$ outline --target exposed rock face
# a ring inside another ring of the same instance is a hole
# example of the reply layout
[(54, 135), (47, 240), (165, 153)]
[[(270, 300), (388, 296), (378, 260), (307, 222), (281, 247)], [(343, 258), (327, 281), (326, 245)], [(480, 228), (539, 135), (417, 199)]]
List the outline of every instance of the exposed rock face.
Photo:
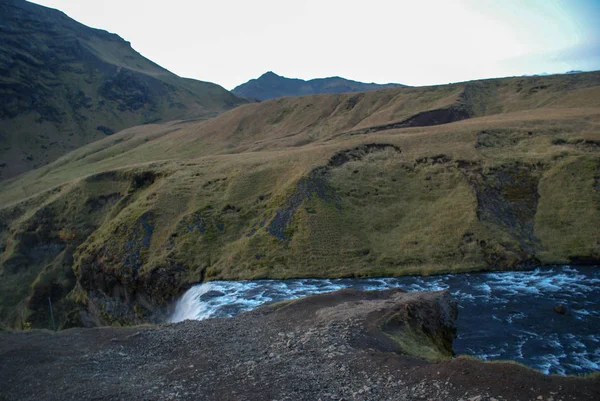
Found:
[(398, 305), (391, 311), (387, 312), (379, 326), (384, 333), (399, 344), (403, 353), (431, 361), (436, 361), (453, 356), (452, 343), (456, 334), (455, 322), (458, 312), (457, 304), (450, 299), (450, 294), (446, 291), (442, 295), (416, 294), (412, 300), (410, 294), (404, 294), (405, 302)]
[(231, 91), (236, 95), (252, 99), (265, 100), (286, 96), (297, 96), (317, 94), (330, 94), (352, 92), (358, 92), (388, 88), (406, 86), (399, 84), (386, 84), (364, 83), (337, 77), (314, 79), (308, 81), (283, 77), (270, 71), (257, 78), (249, 81), (236, 87)]
[[(547, 376), (514, 364), (486, 363), (464, 358), (449, 359), (456, 307), (446, 292), (406, 294), (398, 290), (367, 292), (344, 290), (263, 307), (231, 318), (190, 321), (153, 327), (73, 329), (57, 333), (42, 331), (0, 334), (0, 378), (0, 400), (5, 401), (84, 399), (127, 400), (326, 400), (403, 400), (426, 399), (444, 400), (543, 399), (596, 399), (600, 393), (600, 379), (580, 379), (569, 377)], [(440, 356), (441, 362), (431, 363), (406, 355), (413, 353), (391, 337), (399, 335), (411, 330), (414, 342), (425, 345)]]

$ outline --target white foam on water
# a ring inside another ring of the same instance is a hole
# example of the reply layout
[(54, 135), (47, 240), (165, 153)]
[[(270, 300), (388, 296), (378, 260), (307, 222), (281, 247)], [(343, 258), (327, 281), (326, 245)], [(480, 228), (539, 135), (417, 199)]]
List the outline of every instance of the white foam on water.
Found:
[(587, 352), (583, 352), (577, 353), (571, 355), (575, 362), (574, 366), (576, 366), (576, 370), (583, 371), (596, 371), (600, 370), (600, 358), (597, 356), (591, 355)]
[(570, 273), (578, 273), (580, 272), (576, 269), (568, 265), (563, 265), (565, 266), (561, 266), (562, 271)]
[(524, 344), (528, 341), (529, 338), (525, 337), (525, 338), (520, 339), (518, 343), (516, 345), (516, 349), (517, 359), (522, 360), (524, 360), (523, 352), (523, 348)]
[(500, 357), (501, 357), (502, 353), (500, 352), (498, 353), (485, 353), (477, 355), (479, 359), (485, 360), (496, 359)]
[(475, 299), (475, 298), (472, 294), (464, 292), (460, 290), (458, 290), (452, 293), (453, 295), (461, 300), (465, 300), (474, 301)]
[(194, 286), (184, 293), (184, 294), (177, 302), (174, 311), (168, 320), (170, 322), (179, 322), (185, 320), (202, 320), (208, 318), (214, 311), (205, 303), (200, 301), (201, 296), (212, 290), (219, 291), (221, 288), (217, 283), (205, 283), (200, 285)]
[(533, 366), (547, 375), (552, 373), (556, 374), (565, 375), (566, 371), (562, 365), (560, 359), (565, 357), (566, 355), (563, 354), (559, 355), (550, 354), (546, 354), (542, 356), (536, 356), (531, 359), (534, 361)]
[(570, 311), (574, 314), (574, 315), (576, 319), (580, 320), (584, 320), (587, 317), (591, 315), (592, 314), (588, 311), (584, 309), (574, 309)]
[(506, 319), (507, 322), (509, 323), (513, 323), (514, 320), (518, 320), (523, 319), (527, 316), (524, 313), (520, 312), (518, 313), (510, 314)]
[[(449, 289), (459, 304), (459, 329), (456, 346), (461, 343), (461, 352), (487, 359), (515, 359), (548, 373), (564, 374), (597, 370), (600, 363), (600, 335), (590, 334), (585, 328), (600, 317), (600, 311), (596, 305), (596, 294), (600, 285), (600, 275), (597, 269), (578, 269), (566, 266), (551, 268), (541, 268), (524, 272), (503, 272), (421, 277), (351, 279), (312, 279), (209, 282), (192, 287), (177, 301), (174, 312), (167, 321), (176, 322), (188, 319), (202, 320), (207, 318), (232, 316), (240, 312), (253, 309), (267, 302), (293, 299), (308, 295), (334, 291), (349, 287), (364, 290), (381, 290), (393, 288), (400, 288), (406, 291), (435, 291)], [(545, 315), (561, 335), (541, 330), (535, 321), (537, 314)], [(552, 306), (560, 303), (566, 304), (570, 313), (561, 318), (552, 312)], [(571, 335), (569, 327), (563, 326), (562, 319), (570, 319), (578, 324), (573, 326)], [(489, 319), (490, 327), (481, 326), (482, 319)], [(541, 309), (527, 305), (530, 299), (533, 305), (542, 305)], [(461, 332), (460, 324), (467, 324), (465, 331)], [(499, 322), (505, 322), (503, 326), (498, 326)]]
[(492, 291), (491, 287), (486, 283), (483, 283), (476, 287), (479, 289), (484, 293), (488, 295), (490, 295)]
[(556, 349), (563, 349), (563, 346), (560, 341), (557, 334), (552, 334), (546, 338), (546, 343), (550, 346)]
[(528, 336), (531, 338), (535, 338), (539, 337), (539, 333), (538, 335), (537, 333), (525, 330), (519, 330), (519, 332)]

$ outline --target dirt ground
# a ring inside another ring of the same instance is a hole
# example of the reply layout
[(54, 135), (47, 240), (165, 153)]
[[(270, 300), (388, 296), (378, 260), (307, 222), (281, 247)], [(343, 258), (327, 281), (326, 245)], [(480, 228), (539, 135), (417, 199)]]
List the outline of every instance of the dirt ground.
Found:
[[(344, 290), (265, 307), (230, 318), (126, 328), (72, 329), (56, 333), (41, 331), (0, 333), (0, 400), (361, 400), (458, 400), (471, 401), (494, 400), (600, 400), (600, 377), (583, 379), (571, 377), (547, 376), (515, 364), (487, 363), (461, 357), (432, 364), (408, 356), (382, 330), (382, 323), (391, 316), (418, 316), (426, 321), (415, 322), (425, 332), (451, 328), (453, 321), (451, 301), (447, 293), (404, 293), (398, 290), (367, 292)], [(411, 315), (410, 310), (427, 312)]]

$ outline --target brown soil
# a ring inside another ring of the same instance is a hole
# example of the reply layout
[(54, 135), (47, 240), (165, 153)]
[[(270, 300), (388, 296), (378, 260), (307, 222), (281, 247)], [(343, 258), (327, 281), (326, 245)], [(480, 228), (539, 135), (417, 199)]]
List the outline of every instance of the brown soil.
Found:
[(72, 329), (57, 333), (42, 331), (0, 333), (0, 400), (325, 400), (572, 400), (600, 400), (600, 379), (547, 376), (514, 364), (487, 363), (461, 358), (435, 363), (429, 363), (410, 357), (383, 331), (396, 318), (394, 326), (422, 330), (424, 343), (431, 345), (452, 335), (456, 308), (447, 293), (404, 293), (398, 290), (378, 292), (341, 291), (268, 306), (231, 318), (126, 328)]
[(374, 133), (382, 131), (412, 127), (424, 127), (445, 124), (470, 118), (474, 115), (468, 108), (459, 106), (452, 106), (446, 108), (426, 111), (418, 113), (402, 121), (385, 124), (346, 132), (342, 135), (361, 135)]

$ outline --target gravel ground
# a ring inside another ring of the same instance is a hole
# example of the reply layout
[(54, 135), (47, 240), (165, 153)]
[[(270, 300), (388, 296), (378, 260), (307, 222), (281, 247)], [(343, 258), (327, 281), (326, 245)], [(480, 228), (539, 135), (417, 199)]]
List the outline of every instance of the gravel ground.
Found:
[(396, 290), (369, 292), (344, 290), (265, 307), (230, 318), (125, 328), (72, 329), (57, 333), (42, 331), (0, 333), (0, 400), (340, 400), (457, 400), (472, 401), (495, 400), (600, 400), (600, 377), (584, 379), (569, 377), (546, 376), (518, 365), (507, 363), (485, 363), (470, 359), (459, 358), (438, 363), (429, 363), (404, 355), (398, 345), (382, 332), (382, 322), (394, 314), (403, 316), (410, 310), (418, 310), (421, 321), (415, 322), (426, 331), (452, 327), (455, 307), (446, 292), (406, 293)]

